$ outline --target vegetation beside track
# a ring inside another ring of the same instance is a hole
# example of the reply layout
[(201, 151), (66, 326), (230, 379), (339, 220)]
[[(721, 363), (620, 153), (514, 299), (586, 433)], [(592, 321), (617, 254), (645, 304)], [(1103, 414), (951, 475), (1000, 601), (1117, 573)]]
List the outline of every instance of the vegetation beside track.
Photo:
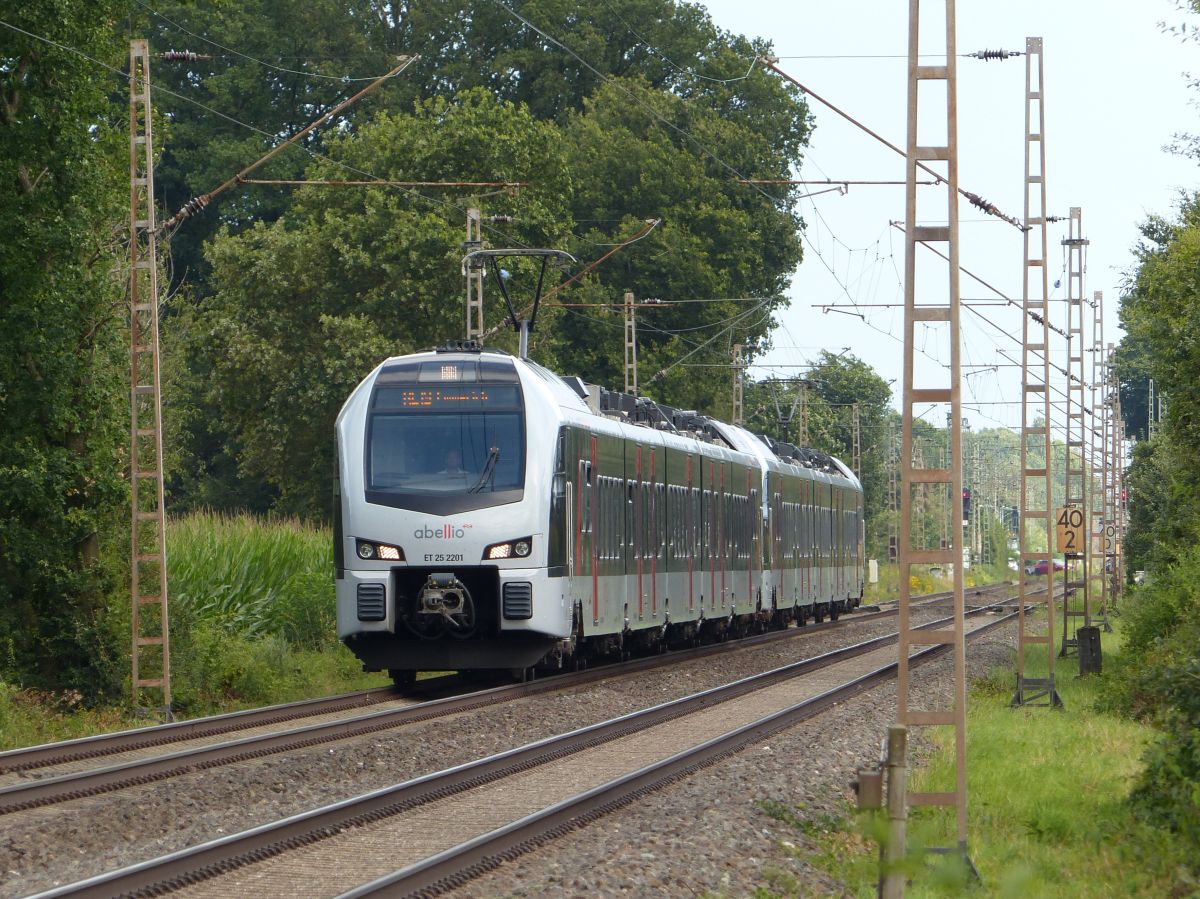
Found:
[[(386, 676), (362, 674), (358, 661), (336, 639), (331, 532), (327, 529), (304, 524), (296, 520), (200, 512), (169, 522), (172, 680), (176, 716), (187, 718), (385, 685)], [(41, 691), (18, 688), (0, 681), (0, 750), (149, 724), (121, 705), (88, 704), (80, 691)]]
[[(1016, 678), (1012, 667), (999, 668), (972, 684), (968, 703), (969, 853), (983, 880), (972, 889), (965, 869), (951, 857), (926, 856), (928, 863), (913, 862), (908, 897), (989, 896), (1089, 897), (1098, 895), (1189, 896), (1198, 884), (1188, 869), (1196, 856), (1170, 830), (1148, 816), (1130, 813), (1129, 797), (1142, 773), (1141, 756), (1157, 738), (1153, 728), (1107, 710), (1110, 683), (1120, 675), (1078, 678), (1076, 659), (1057, 660), (1056, 678), (1065, 708), (1009, 708)], [(878, 871), (878, 842), (887, 832), (880, 819), (858, 818), (848, 806), (844, 818), (806, 822), (802, 813), (787, 809), (766, 811), (830, 848), (806, 859), (845, 883), (852, 896), (875, 896)], [(915, 809), (909, 823), (909, 851), (956, 845), (954, 818), (944, 810)], [(954, 769), (952, 734), (934, 734), (934, 750), (910, 773), (912, 789), (951, 789)], [(1121, 670), (1126, 652), (1120, 632), (1103, 636), (1106, 671)], [(1038, 647), (1027, 655), (1027, 676), (1045, 676), (1045, 652)]]

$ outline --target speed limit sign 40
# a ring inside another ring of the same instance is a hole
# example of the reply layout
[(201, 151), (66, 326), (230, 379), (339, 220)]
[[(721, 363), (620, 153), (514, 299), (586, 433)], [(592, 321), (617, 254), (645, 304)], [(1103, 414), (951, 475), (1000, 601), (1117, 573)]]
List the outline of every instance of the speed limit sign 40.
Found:
[(1055, 513), (1056, 529), (1056, 551), (1060, 553), (1073, 554), (1083, 553), (1085, 536), (1084, 521), (1084, 511), (1078, 507), (1070, 506), (1057, 508)]

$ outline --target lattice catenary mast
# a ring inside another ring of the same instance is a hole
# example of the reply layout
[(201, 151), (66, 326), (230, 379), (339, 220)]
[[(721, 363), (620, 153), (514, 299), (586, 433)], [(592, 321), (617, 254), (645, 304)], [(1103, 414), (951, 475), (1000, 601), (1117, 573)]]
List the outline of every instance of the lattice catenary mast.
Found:
[[(130, 41), (130, 126), (131, 232), (130, 249), (131, 407), (130, 482), (131, 496), (131, 541), (132, 703), (137, 708), (159, 708), (169, 718), (171, 708), (169, 634), (159, 351), (157, 263), (150, 80), (148, 40), (138, 39)], [(147, 695), (157, 695), (158, 702), (142, 702)]]
[[(1045, 168), (1043, 53), (1042, 38), (1030, 37), (1026, 41), (1025, 166), (1022, 363), (1023, 370), (1020, 461), (1021, 465), (1018, 532), (1020, 567), (1019, 576), (1017, 676), (1013, 705), (1062, 705), (1054, 683), (1054, 636), (1053, 565), (1048, 563), (1041, 590), (1034, 589), (1036, 579), (1027, 572), (1027, 567), (1040, 559), (1051, 560), (1051, 461), (1049, 327), (1047, 253), (1048, 249)], [(1041, 678), (1026, 676), (1026, 650), (1035, 645), (1046, 646), (1046, 676)], [(1046, 609), (1046, 631), (1035, 634), (1026, 607), (1031, 604), (1043, 604)], [(1031, 525), (1041, 522), (1044, 533), (1036, 540)]]
[[(1082, 522), (1087, 522), (1089, 465), (1084, 455), (1087, 411), (1085, 399), (1084, 362), (1085, 349), (1083, 301), (1086, 270), (1086, 251), (1089, 241), (1082, 236), (1082, 217), (1080, 207), (1071, 207), (1069, 213), (1069, 236), (1062, 241), (1068, 256), (1067, 333), (1067, 439), (1065, 450), (1065, 486), (1064, 501), (1068, 515), (1080, 514)], [(1066, 566), (1064, 571), (1063, 626), (1060, 657), (1078, 650), (1078, 629), (1081, 618), (1084, 626), (1090, 626), (1089, 546), (1086, 536), (1075, 545), (1064, 547)], [(1082, 563), (1082, 577), (1072, 578), (1072, 561)]]
[[(909, 13), (906, 173), (904, 380), (902, 400), (902, 445), (900, 457), (899, 612), (898, 702), (897, 719), (901, 726), (944, 725), (955, 729), (955, 789), (947, 792), (909, 792), (908, 805), (950, 806), (956, 809), (958, 849), (966, 856), (967, 835), (966, 748), (966, 677), (961, 519), (957, 510), (962, 488), (961, 441), (959, 244), (955, 0), (944, 0), (944, 63), (933, 65), (922, 64), (920, 17), (922, 0), (910, 0)], [(954, 690), (951, 708), (920, 710), (910, 707), (909, 649), (920, 644), (949, 644), (954, 652)], [(910, 620), (910, 574), (916, 565), (939, 565), (953, 573), (953, 626), (936, 630), (914, 630)], [(949, 451), (944, 468), (924, 467), (915, 462), (913, 427), (919, 406), (948, 405)], [(918, 324), (933, 329), (949, 343), (949, 383), (917, 387), (914, 368)], [(912, 530), (914, 491), (922, 496), (932, 488), (939, 500), (934, 504), (950, 520), (947, 547), (914, 546)], [(946, 185), (945, 225), (917, 224), (933, 217), (928, 213), (917, 216), (917, 171), (936, 165)], [(945, 244), (948, 263), (945, 282), (939, 285), (926, 276), (918, 285), (916, 243)], [(936, 132), (946, 136), (940, 145), (923, 145), (919, 139), (920, 112), (928, 105), (930, 115), (924, 126), (937, 125)], [(935, 95), (928, 104), (921, 104), (924, 85)], [(943, 48), (936, 47), (930, 55), (942, 56)]]
[(1103, 292), (1095, 291), (1093, 297), (1092, 388), (1091, 399), (1092, 420), (1090, 430), (1091, 458), (1093, 467), (1089, 505), (1089, 536), (1092, 570), (1099, 564), (1099, 593), (1096, 620), (1107, 633), (1112, 631), (1107, 617), (1109, 601), (1108, 576), (1105, 571), (1109, 554), (1107, 531), (1110, 524), (1107, 487), (1109, 475), (1108, 441), (1109, 405), (1107, 401), (1108, 360), (1105, 354), (1104, 337)]

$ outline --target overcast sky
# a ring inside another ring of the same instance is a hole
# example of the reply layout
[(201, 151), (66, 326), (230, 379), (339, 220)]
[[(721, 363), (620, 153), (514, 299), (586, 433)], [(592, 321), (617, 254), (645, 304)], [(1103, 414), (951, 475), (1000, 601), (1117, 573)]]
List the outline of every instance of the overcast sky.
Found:
[[(1200, 132), (1199, 93), (1188, 89), (1185, 72), (1200, 74), (1200, 46), (1165, 34), (1158, 23), (1196, 22), (1171, 0), (1010, 0), (1004, 3), (958, 3), (958, 54), (985, 49), (1025, 50), (1028, 35), (1044, 40), (1048, 212), (1066, 217), (1071, 206), (1081, 207), (1083, 236), (1089, 240), (1083, 296), (1104, 292), (1105, 341), (1119, 342), (1117, 307), (1122, 276), (1131, 269), (1139, 224), (1149, 214), (1171, 215), (1180, 192), (1200, 186), (1200, 167), (1163, 149), (1177, 132)], [(851, 186), (848, 193), (827, 192), (801, 202), (806, 231), (805, 260), (792, 282), (791, 308), (781, 314), (772, 350), (753, 376), (792, 375), (822, 349), (850, 351), (874, 366), (900, 392), (903, 310), (870, 306), (903, 302), (903, 235), (888, 224), (904, 218), (903, 186)], [(907, 4), (898, 0), (845, 0), (817, 3), (792, 0), (711, 0), (705, 4), (719, 27), (772, 40), (783, 70), (896, 145), (905, 146)], [(1025, 69), (1023, 58), (987, 62), (959, 58), (958, 83), (960, 187), (979, 194), (1018, 219), (1023, 216)], [(800, 177), (835, 180), (904, 180), (904, 160), (814, 101), (815, 131)], [(981, 214), (964, 202), (960, 207), (961, 264), (1013, 299), (1021, 300), (1023, 244), (1019, 230)], [(999, 329), (963, 312), (963, 370), (1020, 360), (1021, 319), (1016, 309), (980, 307)], [(1019, 371), (1002, 367), (965, 377), (964, 414), (974, 428), (1019, 422)], [(1067, 280), (1061, 240), (1067, 236), (1065, 223), (1050, 227), (1049, 268), (1053, 299), (1065, 297)], [(965, 275), (960, 286), (963, 300), (993, 296)], [(1052, 322), (1065, 328), (1066, 303), (1053, 303)], [(860, 306), (842, 311), (821, 312), (820, 305)], [(918, 363), (929, 371), (938, 363), (918, 353)], [(925, 0), (925, 10), (941, 9), (941, 4)], [(1061, 360), (1065, 365), (1065, 342), (1058, 338)], [(933, 346), (929, 356), (946, 357)]]

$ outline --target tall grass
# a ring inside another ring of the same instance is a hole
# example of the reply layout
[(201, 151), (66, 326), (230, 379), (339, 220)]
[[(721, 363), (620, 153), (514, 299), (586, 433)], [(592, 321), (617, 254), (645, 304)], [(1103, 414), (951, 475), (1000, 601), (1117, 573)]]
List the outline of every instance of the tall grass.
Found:
[(331, 531), (292, 519), (199, 512), (171, 521), (168, 526), (169, 574), (172, 609), (171, 635), (173, 696), (177, 714), (187, 716), (293, 700), (383, 684), (382, 676), (361, 674), (359, 662), (337, 639)]
[(331, 532), (296, 520), (201, 512), (170, 521), (168, 531), (170, 593), (177, 626), (184, 627), (199, 624), (252, 640), (276, 637), (297, 648), (316, 649), (330, 647), (335, 641), (335, 604)]

